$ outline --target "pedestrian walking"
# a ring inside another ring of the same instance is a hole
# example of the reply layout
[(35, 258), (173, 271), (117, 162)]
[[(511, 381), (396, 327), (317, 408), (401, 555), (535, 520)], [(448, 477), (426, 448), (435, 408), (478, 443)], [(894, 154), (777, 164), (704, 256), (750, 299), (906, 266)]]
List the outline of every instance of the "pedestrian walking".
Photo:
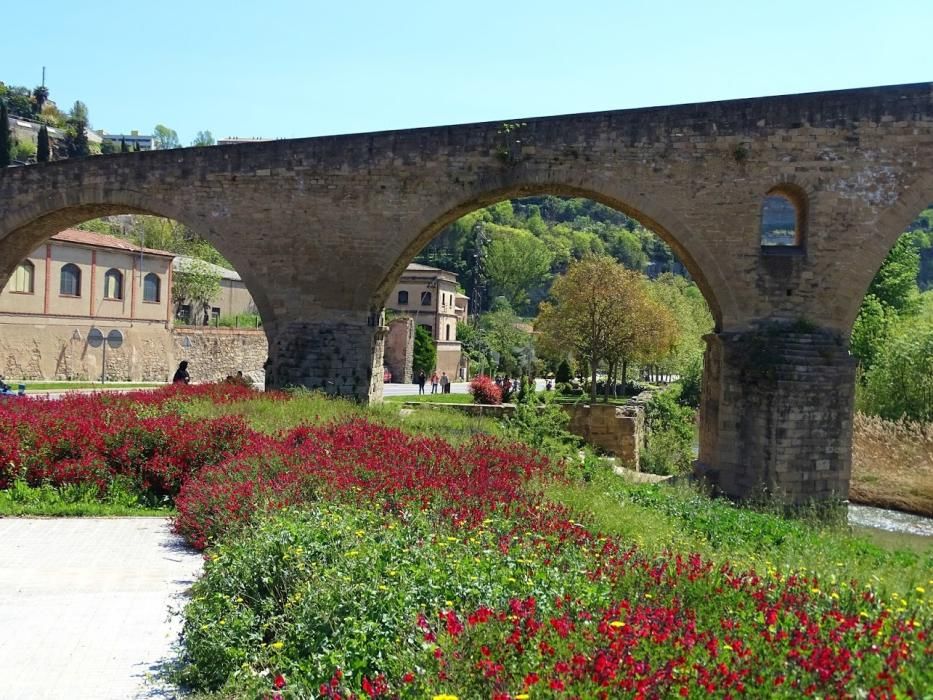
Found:
[(420, 370), (416, 380), (419, 388), (419, 395), (424, 395), (425, 391), (426, 376), (424, 370)]
[(179, 383), (190, 384), (190, 375), (187, 369), (188, 367), (188, 361), (181, 361), (173, 377), (172, 381), (173, 385)]
[(431, 393), (434, 394), (438, 393), (439, 378), (436, 369), (435, 369), (432, 374), (430, 379), (431, 383)]
[(442, 393), (446, 394), (450, 393), (450, 381), (446, 374), (446, 372), (442, 372), (440, 379), (440, 384)]

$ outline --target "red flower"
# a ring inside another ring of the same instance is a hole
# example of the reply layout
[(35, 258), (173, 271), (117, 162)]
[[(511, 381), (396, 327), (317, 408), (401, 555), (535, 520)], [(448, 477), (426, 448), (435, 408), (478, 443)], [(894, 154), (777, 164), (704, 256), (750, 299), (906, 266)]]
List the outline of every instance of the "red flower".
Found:
[(281, 689), (285, 687), (286, 683), (286, 679), (282, 674), (278, 674), (273, 681), (273, 686), (277, 689)]

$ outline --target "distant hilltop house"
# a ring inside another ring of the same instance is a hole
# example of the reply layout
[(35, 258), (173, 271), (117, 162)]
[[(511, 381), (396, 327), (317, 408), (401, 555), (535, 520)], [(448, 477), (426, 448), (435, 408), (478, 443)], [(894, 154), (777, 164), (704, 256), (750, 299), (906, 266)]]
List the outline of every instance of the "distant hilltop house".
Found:
[(125, 142), (128, 150), (137, 150), (144, 151), (155, 150), (155, 141), (153, 135), (139, 134), (138, 130), (133, 130), (128, 134), (109, 134), (102, 130), (98, 132), (93, 132), (101, 139), (119, 147)]

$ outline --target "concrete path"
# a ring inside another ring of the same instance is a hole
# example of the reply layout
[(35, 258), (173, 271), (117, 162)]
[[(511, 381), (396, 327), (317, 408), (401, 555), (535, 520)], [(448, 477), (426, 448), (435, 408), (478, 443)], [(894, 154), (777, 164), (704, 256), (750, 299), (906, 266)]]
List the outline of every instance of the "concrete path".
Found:
[(162, 664), (172, 659), (181, 621), (168, 613), (184, 604), (184, 593), (201, 572), (202, 558), (171, 533), (168, 520), (160, 518), (95, 518), (29, 519), (0, 519), (0, 700), (126, 700), (132, 698), (175, 698), (175, 693), (157, 678)]

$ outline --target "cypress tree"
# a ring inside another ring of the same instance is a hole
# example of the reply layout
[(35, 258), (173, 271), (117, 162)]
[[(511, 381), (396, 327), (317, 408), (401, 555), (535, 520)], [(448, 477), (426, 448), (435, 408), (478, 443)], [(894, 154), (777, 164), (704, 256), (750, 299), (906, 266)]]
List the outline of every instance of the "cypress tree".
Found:
[(10, 165), (12, 161), (11, 153), (12, 145), (12, 138), (9, 126), (9, 122), (7, 106), (4, 101), (0, 101), (0, 167), (6, 167)]
[(135, 143), (134, 150), (134, 151), (138, 152), (142, 149), (140, 149), (140, 144), (138, 141)]
[(87, 134), (87, 122), (79, 118), (71, 119), (71, 125), (74, 131), (74, 135), (68, 140), (68, 153), (69, 157), (85, 157), (90, 155), (90, 151)]
[(51, 152), (48, 132), (47, 128), (44, 124), (39, 130), (37, 142), (37, 152), (36, 154), (37, 162), (49, 162), (51, 158)]
[(125, 139), (125, 137), (121, 137), (121, 144), (120, 151), (121, 153), (125, 153), (129, 152), (129, 148), (127, 146)]

